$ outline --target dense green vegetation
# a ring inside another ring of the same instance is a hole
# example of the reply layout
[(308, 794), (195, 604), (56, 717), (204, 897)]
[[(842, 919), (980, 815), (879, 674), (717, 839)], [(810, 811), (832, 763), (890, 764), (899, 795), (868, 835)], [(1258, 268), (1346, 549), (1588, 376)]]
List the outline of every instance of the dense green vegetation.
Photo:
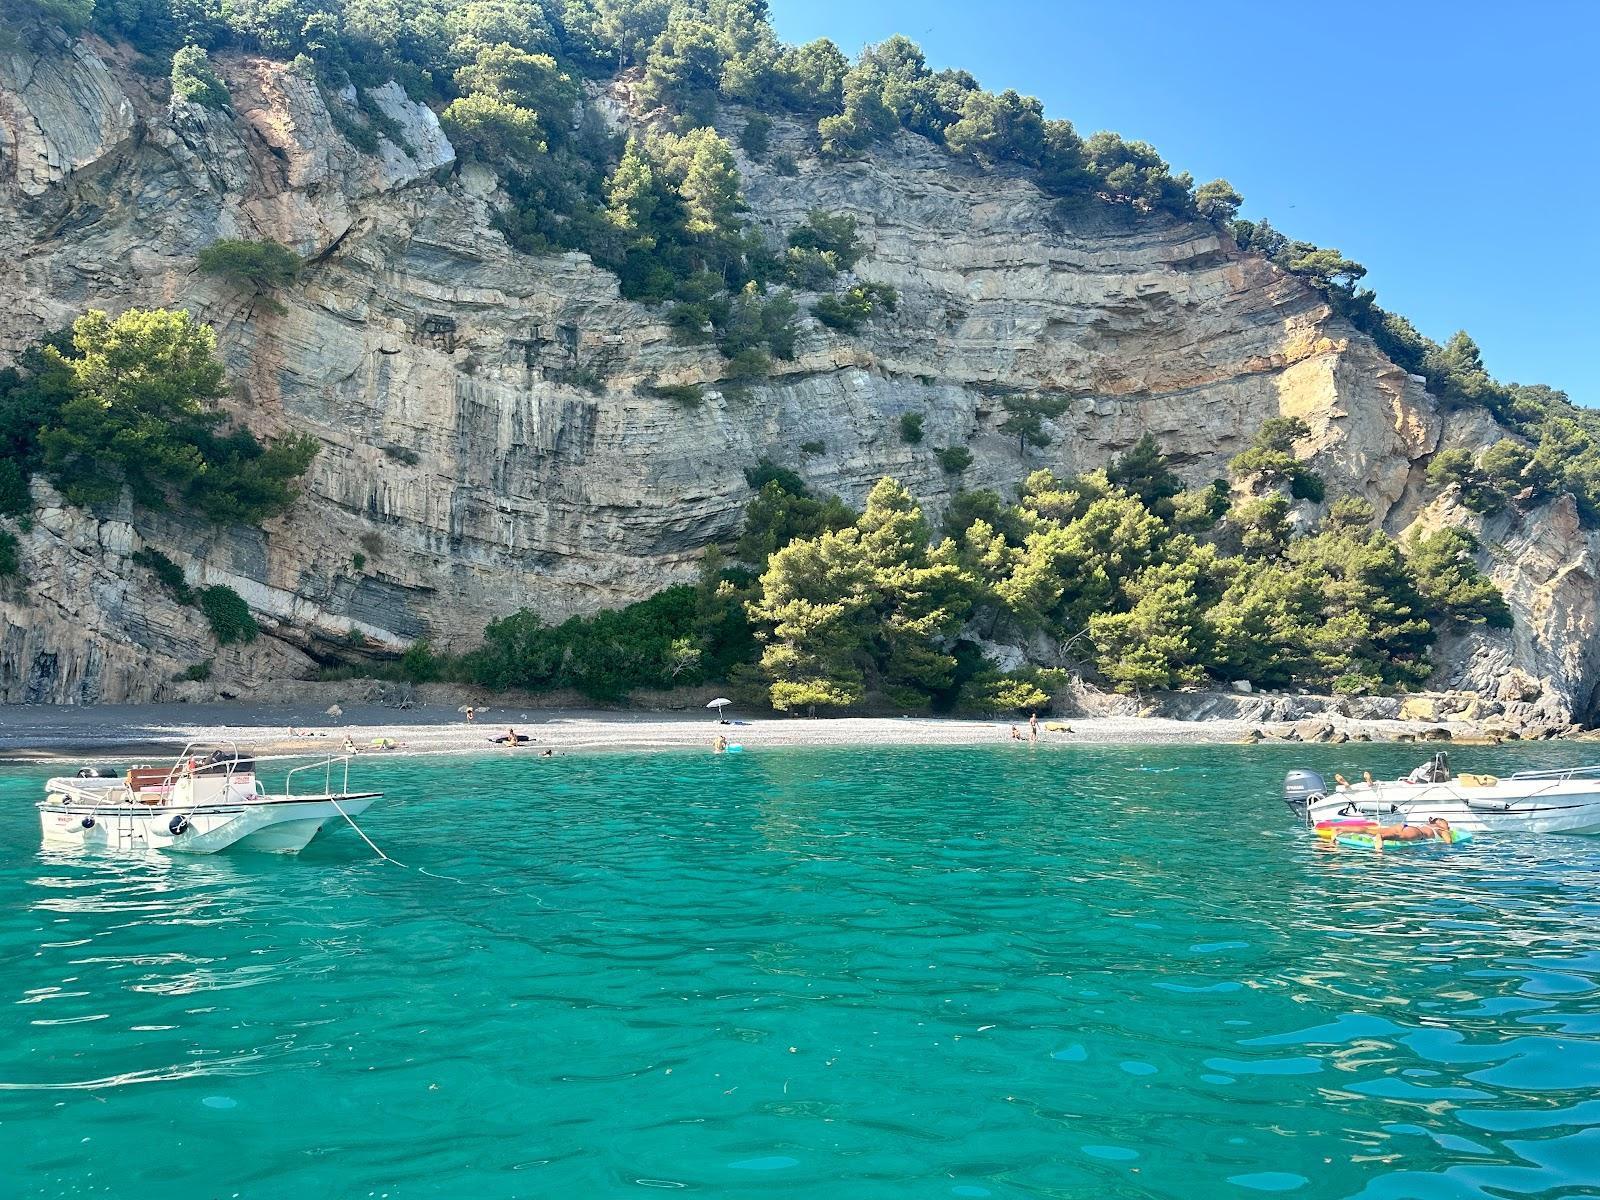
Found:
[(816, 497), (793, 471), (764, 462), (746, 473), (754, 493), (733, 565), (712, 550), (697, 586), (676, 587), (628, 608), (548, 626), (528, 610), (490, 624), (482, 648), (453, 661), (423, 651), (398, 673), (414, 678), (456, 677), (495, 687), (574, 688), (598, 700), (617, 701), (633, 689), (726, 680), (781, 709), (808, 711), (878, 704), (904, 711), (996, 711), (1045, 708), (1067, 678), (1060, 669), (1001, 672), (984, 659), (979, 639), (1019, 645), (1042, 637), (1060, 647), (1061, 661), (1118, 690), (1135, 692), (1241, 679), (1269, 687), (1299, 685), (1360, 694), (1416, 686), (1429, 674), (1428, 650), (1442, 629), (1476, 622), (1505, 628), (1511, 616), (1498, 592), (1475, 566), (1476, 543), (1466, 531), (1448, 529), (1401, 546), (1373, 527), (1372, 505), (1354, 496), (1336, 499), (1317, 528), (1298, 535), (1288, 519), (1295, 471), (1271, 455), (1301, 431), (1294, 423), (1270, 422), (1239, 460), (1236, 484), (1249, 499), (1232, 507), (1226, 482), (1186, 491), (1148, 435), (1104, 470), (1063, 481), (1047, 470), (1032, 473), (1013, 502), (989, 490), (959, 493), (935, 531), (909, 492), (891, 478), (878, 483), (859, 514), (834, 497)]
[(1543, 385), (1504, 384), (1492, 379), (1483, 363), (1479, 347), (1465, 331), (1458, 331), (1443, 346), (1421, 334), (1406, 318), (1379, 307), (1375, 291), (1357, 287), (1367, 268), (1334, 250), (1287, 238), (1267, 222), (1233, 219), (1229, 227), (1242, 248), (1260, 253), (1282, 268), (1305, 279), (1325, 295), (1334, 309), (1369, 336), (1394, 363), (1425, 380), (1429, 391), (1453, 408), (1482, 407), (1527, 443), (1506, 439), (1469, 464), (1464, 450), (1445, 451), (1446, 463), (1429, 474), (1439, 485), (1459, 484), (1465, 504), (1483, 512), (1497, 511), (1513, 498), (1526, 507), (1563, 492), (1571, 492), (1587, 520), (1600, 521), (1600, 412), (1578, 407), (1563, 393)]
[(20, 572), (20, 560), (17, 537), (8, 530), (0, 530), (0, 579), (17, 576)]
[[(403, 137), (362, 90), (392, 79), (437, 109), (461, 154), (498, 172), (509, 200), (496, 221), (511, 244), (528, 255), (578, 249), (615, 274), (625, 297), (659, 306), (679, 338), (717, 346), (728, 381), (755, 379), (795, 353), (803, 303), (818, 323), (850, 337), (896, 314), (894, 289), (853, 276), (862, 256), (853, 217), (818, 211), (774, 239), (750, 222), (739, 173), (740, 153), (792, 175), (797, 153), (852, 159), (904, 131), (988, 168), (1026, 174), (1064, 221), (1092, 205), (1210, 222), (1324, 294), (1331, 306), (1449, 405), (1485, 407), (1514, 435), (1480, 453), (1446, 449), (1429, 466), (1430, 479), (1482, 513), (1572, 492), (1587, 519), (1600, 519), (1600, 419), (1548, 388), (1497, 383), (1464, 331), (1441, 346), (1378, 305), (1360, 262), (1237, 216), (1243, 198), (1223, 179), (1197, 187), (1148, 144), (1105, 131), (1085, 138), (1030, 97), (986, 91), (965, 71), (931, 71), (915, 44), (897, 35), (850, 59), (825, 38), (799, 47), (779, 43), (758, 0), (26, 0), (48, 19), (130, 41), (183, 98), (218, 109), (230, 103), (207, 54), (238, 49), (280, 56), (320, 81), (339, 129), (364, 151)], [(401, 666), (412, 677), (446, 674), (498, 686), (573, 687), (607, 700), (635, 687), (738, 677), (783, 707), (841, 706), (879, 697), (905, 709), (1039, 705), (1060, 679), (1033, 669), (1008, 677), (984, 662), (977, 640), (1053, 639), (1068, 660), (1124, 691), (1230, 679), (1371, 691), (1419, 682), (1436, 632), (1451, 623), (1508, 621), (1504, 603), (1473, 566), (1471, 536), (1453, 530), (1397, 547), (1358, 499), (1338, 498), (1314, 530), (1296, 528), (1291, 500), (1322, 501), (1324, 482), (1293, 455), (1305, 427), (1290, 419), (1270, 421), (1230, 466), (1236, 481), (1185, 492), (1149, 439), (1102, 470), (1069, 481), (1036, 471), (1013, 499), (982, 491), (960, 494), (935, 532), (905, 489), (885, 479), (859, 514), (770, 463), (751, 471), (753, 498), (732, 566), (712, 555), (699, 587), (673, 590), (619, 612), (548, 626), (526, 611), (493, 623), (479, 652), (443, 661), (421, 646)], [(0, 515), (27, 513), (29, 476), (42, 472), (75, 504), (103, 503), (126, 487), (140, 504), (190, 506), (217, 520), (257, 521), (285, 507), (315, 448), (308, 438), (263, 447), (244, 430), (223, 431), (211, 405), (223, 386), (209, 331), (181, 313), (90, 314), (0, 375)], [(301, 264), (271, 243), (223, 242), (205, 251), (200, 265), (270, 307)], [(1002, 429), (1025, 455), (1050, 443), (1044, 422), (1066, 411), (1067, 395), (1005, 394)], [(621, 75), (660, 119), (631, 139), (614, 136), (583, 90)], [(196, 597), (222, 635), (243, 636), (249, 611), (212, 588)], [(971, 451), (956, 445), (937, 452), (946, 472), (965, 471)], [(701, 390), (669, 383), (655, 390), (693, 407)], [(922, 424), (909, 413), (899, 434), (917, 442)], [(569, 379), (600, 385), (580, 366)]]
[[(216, 356), (213, 330), (182, 311), (129, 309), (114, 319), (95, 309), (78, 319), (69, 334), (57, 334), (22, 355), (19, 367), (0, 371), (0, 449), (18, 477), (44, 473), (71, 504), (90, 506), (114, 500), (126, 486), (135, 502), (154, 508), (176, 506), (194, 510), (217, 522), (257, 522), (282, 511), (294, 499), (294, 483), (310, 465), (318, 444), (309, 437), (289, 437), (264, 447), (245, 428), (227, 428), (212, 403), (224, 394), (224, 368)], [(10, 470), (0, 477), (0, 501), (13, 513), (27, 508), (26, 493)]]
[[(816, 152), (830, 157), (857, 157), (903, 128), (978, 162), (1024, 168), (1050, 196), (1190, 214), (1231, 212), (1238, 199), (1223, 180), (1194, 192), (1188, 175), (1174, 174), (1151, 146), (1106, 132), (1083, 140), (1067, 121), (1046, 119), (1039, 101), (1010, 91), (989, 94), (965, 71), (930, 71), (918, 47), (898, 35), (863, 51), (854, 63), (825, 38), (798, 48), (778, 42), (761, 0), (248, 0), (220, 5), (174, 0), (29, 0), (47, 18), (78, 27), (91, 19), (103, 34), (129, 41), (171, 77), (174, 93), (202, 105), (225, 109), (228, 94), (208, 63), (208, 52), (243, 49), (291, 59), (320, 80), (336, 123), (356, 147), (375, 153), (381, 137), (403, 140), (361, 90), (396, 78), (414, 97), (435, 105), (458, 151), (499, 171), (512, 202), (497, 217), (511, 244), (528, 253), (580, 248), (618, 276), (625, 296), (649, 303), (670, 302), (672, 324), (686, 337), (716, 342), (735, 381), (763, 375), (773, 359), (792, 357), (798, 307), (782, 286), (823, 293), (810, 308), (820, 322), (849, 334), (896, 307), (893, 289), (862, 281), (831, 289), (857, 262), (852, 219), (817, 213), (776, 249), (746, 221), (735, 150), (712, 123), (736, 105), (738, 147), (753, 158), (768, 158), (777, 115), (811, 129)], [(672, 129), (619, 143), (583, 96), (583, 79), (603, 80), (629, 71), (643, 104), (661, 109)], [(787, 151), (771, 159), (776, 170), (795, 170)], [(336, 98), (347, 83), (357, 85), (354, 104)]]
[(170, 81), (173, 95), (207, 108), (225, 110), (231, 107), (231, 101), (226, 88), (212, 69), (205, 51), (198, 46), (188, 45), (176, 51), (171, 58)]
[[(499, 217), (510, 240), (528, 253), (580, 248), (617, 274), (630, 298), (675, 304), (673, 324), (686, 335), (714, 339), (730, 361), (730, 378), (749, 378), (792, 351), (793, 300), (783, 295), (769, 314), (762, 299), (771, 285), (825, 292), (856, 260), (836, 247), (853, 241), (853, 229), (830, 229), (826, 213), (775, 251), (746, 222), (734, 149), (711, 125), (737, 112), (737, 139), (744, 153), (793, 167), (787, 156), (769, 153), (778, 116), (809, 129), (816, 154), (855, 157), (903, 130), (986, 165), (1024, 170), (1065, 208), (1092, 201), (1226, 224), (1238, 242), (1319, 288), (1336, 308), (1448, 403), (1483, 405), (1531, 444), (1550, 447), (1530, 499), (1569, 489), (1591, 517), (1600, 515), (1600, 417), (1575, 407), (1559, 391), (1494, 382), (1465, 332), (1437, 345), (1359, 286), (1367, 270), (1336, 250), (1289, 238), (1267, 222), (1237, 219), (1243, 197), (1223, 179), (1196, 187), (1147, 144), (1106, 130), (1083, 139), (1068, 121), (1048, 118), (1033, 97), (986, 91), (964, 70), (930, 71), (918, 46), (898, 35), (863, 50), (853, 63), (828, 39), (791, 47), (776, 39), (762, 0), (240, 0), (26, 0), (45, 19), (127, 40), (172, 76), (175, 91), (202, 104), (227, 105), (226, 93), (205, 60), (208, 51), (245, 50), (291, 58), (318, 77), (330, 96), (347, 84), (357, 85), (355, 105), (331, 101), (336, 121), (365, 149), (376, 150), (379, 137), (401, 138), (361, 90), (392, 79), (439, 110), (460, 151), (499, 170), (513, 202)], [(657, 107), (675, 130), (619, 144), (583, 97), (582, 80), (606, 80), (627, 72), (643, 104)], [(892, 294), (853, 284), (812, 304), (816, 318), (847, 333), (894, 306)], [(1038, 412), (1011, 418), (1022, 449), (1038, 444)]]

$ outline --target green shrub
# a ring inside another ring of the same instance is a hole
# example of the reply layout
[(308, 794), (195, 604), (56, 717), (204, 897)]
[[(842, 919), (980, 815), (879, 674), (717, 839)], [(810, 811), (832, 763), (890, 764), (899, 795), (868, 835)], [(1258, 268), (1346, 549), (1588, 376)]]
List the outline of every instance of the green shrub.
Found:
[(685, 408), (698, 408), (703, 402), (704, 398), (702, 389), (699, 385), (689, 384), (670, 384), (666, 385), (650, 385), (646, 390), (651, 394), (671, 401)]
[(973, 461), (973, 455), (965, 446), (951, 446), (939, 450), (936, 455), (943, 470), (950, 474), (961, 474), (970, 467)]
[(1385, 689), (1381, 676), (1375, 672), (1350, 672), (1336, 678), (1331, 685), (1334, 693), (1341, 695), (1379, 694)]
[(703, 680), (696, 637), (696, 588), (685, 585), (672, 588), (623, 609), (571, 618), (557, 626), (546, 626), (537, 614), (526, 609), (488, 625), (482, 647), (466, 656), (462, 663), (470, 680), (495, 688), (515, 687), (538, 691), (572, 687), (594, 700), (613, 702), (621, 700), (634, 688), (696, 683)]
[(358, 552), (354, 552), (351, 557), (352, 569), (358, 573), (364, 571), (367, 560), (365, 554)]
[(824, 453), (826, 448), (824, 442), (820, 440), (809, 440), (811, 441), (802, 442), (799, 447), (801, 453), (808, 455), (816, 455)]
[(761, 113), (752, 113), (747, 117), (739, 136), (741, 148), (752, 158), (759, 160), (765, 156), (769, 148), (772, 123), (771, 118)]
[(212, 70), (204, 48), (189, 44), (173, 53), (170, 79), (173, 95), (211, 109), (227, 111), (231, 106), (228, 90)]
[(964, 711), (987, 714), (1017, 713), (1049, 710), (1053, 692), (1060, 690), (1067, 683), (1067, 672), (1057, 669), (1029, 667), (1008, 674), (989, 669), (981, 671), (962, 687), (957, 705)]
[(1511, 628), (1512, 614), (1499, 588), (1478, 569), (1474, 556), (1479, 547), (1476, 538), (1466, 529), (1446, 528), (1431, 534), (1414, 536), (1406, 546), (1408, 564), (1431, 616), (1441, 622), (1484, 623), (1493, 628)]
[(387, 444), (382, 447), (383, 454), (391, 460), (410, 466), (416, 465), (420, 460), (420, 455), (412, 449), (391, 444)]
[(417, 683), (426, 683), (441, 677), (448, 664), (433, 652), (430, 642), (424, 638), (413, 642), (403, 653), (399, 661), (399, 668), (404, 678)]
[(840, 294), (822, 296), (812, 307), (812, 312), (822, 324), (847, 333), (856, 333), (869, 320), (882, 313), (895, 311), (898, 301), (897, 293), (891, 286), (875, 283), (857, 284)]
[(205, 682), (211, 678), (214, 666), (214, 659), (208, 658), (200, 662), (192, 664), (176, 675), (173, 679), (180, 681)]
[(919, 413), (906, 412), (901, 415), (899, 422), (899, 428), (902, 441), (909, 444), (916, 444), (921, 442), (923, 438), (923, 415)]
[(0, 459), (0, 516), (24, 516), (32, 511), (32, 500), (27, 478), (21, 467), (13, 458)]
[(603, 394), (605, 387), (605, 379), (598, 370), (587, 366), (575, 366), (552, 373), (556, 381), (595, 394)]
[(369, 155), (377, 155), (382, 148), (379, 133), (369, 124), (354, 117), (342, 102), (324, 93), (326, 107), (335, 129), (354, 149)]
[(770, 460), (763, 458), (753, 467), (744, 469), (744, 474), (748, 485), (754, 492), (760, 492), (770, 483), (776, 483), (781, 490), (793, 496), (808, 496), (808, 488), (801, 476), (792, 470), (774, 463)]
[(756, 347), (751, 347), (739, 351), (728, 359), (724, 371), (724, 378), (736, 381), (745, 381), (765, 378), (771, 370), (771, 357), (766, 351)]
[(251, 615), (248, 605), (238, 593), (226, 585), (214, 585), (201, 590), (198, 595), (198, 605), (210, 624), (213, 632), (220, 644), (247, 643), (254, 641), (259, 632), (259, 627)]
[(163, 589), (178, 603), (187, 605), (194, 604), (197, 598), (192, 588), (187, 584), (183, 570), (171, 559), (162, 552), (151, 547), (145, 547), (131, 554), (131, 561), (151, 571)]
[(1319, 503), (1325, 498), (1325, 482), (1319, 474), (1301, 470), (1294, 473), (1290, 480), (1290, 494), (1294, 499)]
[(8, 530), (0, 530), (0, 578), (15, 577), (20, 574), (20, 558), (18, 538)]

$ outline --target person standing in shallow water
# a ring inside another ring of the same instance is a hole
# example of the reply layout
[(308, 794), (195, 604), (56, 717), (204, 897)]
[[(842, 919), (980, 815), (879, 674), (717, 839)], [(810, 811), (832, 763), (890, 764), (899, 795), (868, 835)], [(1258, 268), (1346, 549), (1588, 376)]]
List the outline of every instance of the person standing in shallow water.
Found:
[(1029, 723), (1029, 740), (1030, 744), (1037, 744), (1039, 730), (1037, 713), (1035, 712), (1030, 714)]

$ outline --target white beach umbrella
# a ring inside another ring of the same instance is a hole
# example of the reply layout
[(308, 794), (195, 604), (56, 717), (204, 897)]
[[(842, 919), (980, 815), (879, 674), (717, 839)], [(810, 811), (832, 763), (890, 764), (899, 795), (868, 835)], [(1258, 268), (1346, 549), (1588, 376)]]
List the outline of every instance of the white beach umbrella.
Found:
[(706, 709), (717, 708), (719, 719), (723, 717), (722, 708), (733, 703), (732, 699), (724, 698), (715, 698), (705, 705)]

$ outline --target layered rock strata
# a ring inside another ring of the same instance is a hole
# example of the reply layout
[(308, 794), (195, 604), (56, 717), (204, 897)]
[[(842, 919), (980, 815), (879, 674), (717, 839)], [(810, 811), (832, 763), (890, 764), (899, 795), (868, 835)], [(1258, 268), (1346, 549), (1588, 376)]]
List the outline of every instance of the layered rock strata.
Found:
[[(968, 166), (908, 134), (861, 162), (823, 163), (797, 129), (778, 124), (774, 141), (801, 164), (794, 178), (742, 161), (752, 216), (776, 242), (813, 208), (855, 215), (867, 253), (857, 273), (897, 288), (900, 312), (852, 338), (805, 320), (797, 356), (759, 384), (727, 387), (716, 354), (674, 341), (659, 311), (621, 299), (615, 279), (580, 254), (522, 256), (493, 227), (499, 184), (479, 168), (450, 171), (455, 156), (434, 115), (390, 85), (370, 94), (404, 136), (363, 155), (342, 138), (317, 83), (283, 64), (243, 57), (219, 63), (235, 104), (229, 114), (163, 101), (113, 46), (39, 34), (0, 59), (0, 256), (0, 363), (90, 306), (183, 305), (215, 325), (236, 388), (228, 407), (261, 436), (308, 431), (324, 444), (294, 510), (260, 530), (218, 530), (143, 510), (91, 515), (62, 508), (45, 487), (23, 549), (28, 584), (0, 595), (0, 699), (78, 702), (164, 696), (175, 672), (212, 657), (215, 687), (245, 693), (307, 670), (335, 644), (395, 650), (424, 635), (443, 648), (466, 648), (489, 619), (527, 605), (552, 619), (630, 601), (691, 576), (703, 547), (734, 537), (750, 494), (742, 470), (763, 457), (798, 468), (817, 487), (859, 502), (879, 476), (894, 474), (936, 511), (960, 487), (1010, 488), (1040, 466), (1067, 473), (1097, 466), (1152, 431), (1192, 484), (1216, 479), (1267, 416), (1300, 415), (1313, 431), (1303, 450), (1337, 493), (1365, 494), (1392, 533), (1460, 517), (1427, 502), (1420, 467), (1445, 437), (1494, 440), (1499, 429), (1467, 429), (1305, 287), (1204, 224), (1091, 209), (1065, 218), (1025, 177)], [(1461, 638), (1442, 668), (1453, 687), (1529, 690), (1555, 720), (1587, 711), (1596, 679), (1594, 536), (1560, 500), (1545, 511), (1483, 527), (1487, 565), (1512, 601), (1516, 629)], [(219, 237), (276, 238), (308, 258), (281, 315), (195, 272), (196, 254)], [(234, 586), (267, 625), (267, 637), (219, 654), (197, 614), (167, 601), (129, 555), (146, 545), (171, 555), (194, 583)], [(1069, 401), (1046, 450), (1025, 453), (1000, 428), (1007, 397), (1045, 392)], [(703, 384), (704, 404), (689, 409), (651, 390), (666, 384)], [(959, 478), (940, 469), (936, 450), (965, 444), (975, 461)], [(907, 411), (924, 416), (922, 443), (902, 442), (898, 422)], [(621, 91), (609, 99), (616, 120), (631, 120)]]

